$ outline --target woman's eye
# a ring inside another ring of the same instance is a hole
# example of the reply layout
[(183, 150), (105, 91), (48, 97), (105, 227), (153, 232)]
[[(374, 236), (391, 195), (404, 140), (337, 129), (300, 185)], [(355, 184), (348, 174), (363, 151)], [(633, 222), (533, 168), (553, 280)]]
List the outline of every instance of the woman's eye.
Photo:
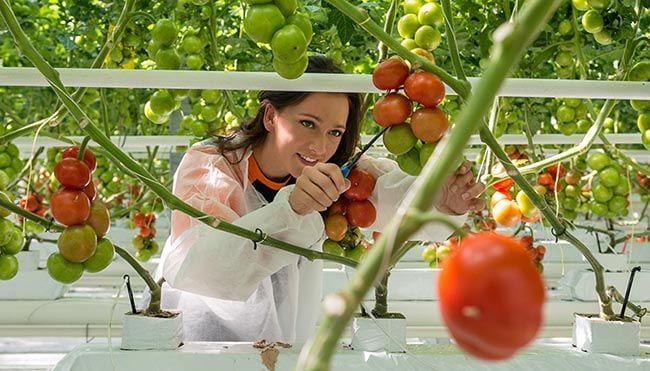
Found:
[(343, 134), (344, 133), (340, 130), (333, 130), (329, 133), (333, 136), (336, 137), (341, 137)]
[(314, 128), (315, 126), (314, 122), (307, 120), (303, 120), (299, 122), (305, 127), (308, 128)]

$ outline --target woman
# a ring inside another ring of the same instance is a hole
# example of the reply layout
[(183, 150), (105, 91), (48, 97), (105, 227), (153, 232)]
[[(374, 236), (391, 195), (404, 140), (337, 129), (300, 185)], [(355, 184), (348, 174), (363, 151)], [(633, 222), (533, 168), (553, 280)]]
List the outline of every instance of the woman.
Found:
[[(351, 93), (315, 93), (262, 91), (259, 96), (261, 106), (256, 117), (232, 136), (212, 140), (193, 146), (184, 156), (174, 177), (174, 194), (206, 213), (250, 230), (259, 229), (270, 236), (300, 246), (320, 249), (325, 226), (319, 212), (327, 209), (349, 186), (349, 181), (342, 176), (339, 166), (353, 154), (358, 138), (361, 107), (360, 95)], [(321, 296), (322, 261), (310, 262), (300, 256), (262, 245), (254, 249), (251, 241), (209, 227), (175, 210), (172, 214), (171, 234), (164, 249), (158, 276), (163, 275), (167, 282), (163, 288), (163, 308), (177, 308), (183, 311), (185, 339), (189, 341), (253, 341), (264, 339), (271, 341), (304, 342), (315, 328)], [(399, 171), (392, 161), (366, 158), (359, 164), (377, 176), (377, 185), (370, 199), (377, 205), (378, 217), (371, 229), (378, 230), (390, 219), (397, 205), (414, 179)], [(437, 205), (446, 213), (455, 215), (482, 208), (482, 201), (475, 199), (484, 187), (473, 182), (468, 163), (447, 182)], [(311, 56), (307, 73), (342, 73), (327, 57)], [(449, 230), (442, 228), (427, 228), (426, 239), (440, 240), (447, 237)]]

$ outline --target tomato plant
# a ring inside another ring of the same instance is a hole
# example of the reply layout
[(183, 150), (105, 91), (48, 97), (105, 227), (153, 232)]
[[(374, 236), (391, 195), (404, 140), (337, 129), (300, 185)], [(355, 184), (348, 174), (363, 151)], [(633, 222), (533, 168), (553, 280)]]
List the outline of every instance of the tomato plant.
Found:
[(542, 325), (543, 305), (545, 301), (545, 287), (538, 271), (526, 252), (525, 247), (518, 239), (492, 232), (480, 232), (462, 239), (457, 249), (445, 262), (438, 280), (438, 293), (442, 317), (451, 335), (461, 348), (476, 357), (487, 360), (500, 360), (508, 358), (533, 340)]

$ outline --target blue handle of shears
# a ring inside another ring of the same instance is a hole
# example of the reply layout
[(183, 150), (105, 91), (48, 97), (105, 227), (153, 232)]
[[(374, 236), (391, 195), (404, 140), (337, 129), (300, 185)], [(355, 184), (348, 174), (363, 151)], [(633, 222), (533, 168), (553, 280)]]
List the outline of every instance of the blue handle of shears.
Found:
[(341, 167), (341, 171), (344, 178), (347, 178), (351, 170), (351, 167), (346, 163)]

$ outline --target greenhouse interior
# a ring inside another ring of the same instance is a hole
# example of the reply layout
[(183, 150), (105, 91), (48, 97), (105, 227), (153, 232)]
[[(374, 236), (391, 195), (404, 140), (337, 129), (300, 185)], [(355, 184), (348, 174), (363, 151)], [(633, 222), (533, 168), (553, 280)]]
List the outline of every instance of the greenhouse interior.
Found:
[(0, 0), (0, 370), (630, 370), (650, 370), (650, 328), (644, 320), (650, 299), (650, 0), (242, 0), (92, 0)]

